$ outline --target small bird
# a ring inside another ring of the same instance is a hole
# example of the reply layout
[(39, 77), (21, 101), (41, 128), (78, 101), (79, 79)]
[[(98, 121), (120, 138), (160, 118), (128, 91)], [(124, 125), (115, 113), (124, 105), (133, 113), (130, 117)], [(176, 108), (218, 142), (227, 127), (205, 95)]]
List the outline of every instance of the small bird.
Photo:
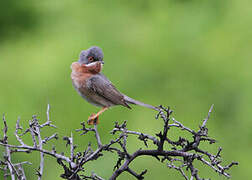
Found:
[(103, 54), (102, 49), (96, 46), (93, 46), (88, 49), (81, 51), (78, 62), (72, 62), (71, 68), (72, 70), (71, 77), (73, 85), (77, 92), (86, 100), (90, 103), (94, 105), (103, 108), (99, 112), (90, 116), (88, 120), (88, 124), (90, 125), (94, 124), (98, 124), (98, 117), (105, 111), (109, 108), (116, 105), (121, 105), (130, 109), (129, 103), (130, 104), (138, 105), (159, 111), (159, 108), (141, 102), (133, 99), (125, 95), (118, 91), (115, 87), (101, 72), (104, 63), (103, 59), (104, 55)]

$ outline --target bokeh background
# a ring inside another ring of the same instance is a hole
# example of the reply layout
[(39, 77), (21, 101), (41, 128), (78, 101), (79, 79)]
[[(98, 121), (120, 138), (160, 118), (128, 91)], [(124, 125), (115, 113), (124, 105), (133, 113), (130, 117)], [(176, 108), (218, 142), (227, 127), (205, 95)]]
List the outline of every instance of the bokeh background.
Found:
[[(251, 123), (252, 83), (251, 61), (252, 55), (251, 47), (252, 41), (252, 20), (251, 2), (247, 0), (203, 0), (161, 0), (157, 1), (145, 0), (132, 1), (54, 0), (32, 1), (26, 0), (18, 1), (1, 1), (0, 10), (0, 80), (1, 84), (0, 93), (0, 114), (5, 113), (9, 127), (10, 142), (16, 143), (13, 135), (15, 122), (20, 115), (22, 124), (26, 124), (33, 114), (37, 114), (43, 122), (46, 117), (46, 109), (47, 103), (51, 103), (51, 118), (58, 129), (43, 131), (44, 135), (58, 131), (60, 138), (73, 132), (75, 141), (79, 146), (79, 150), (84, 149), (89, 141), (94, 142), (94, 138), (91, 134), (81, 138), (74, 130), (80, 127), (80, 121), (86, 121), (89, 115), (99, 109), (84, 101), (75, 91), (72, 86), (70, 76), (70, 66), (72, 62), (77, 60), (80, 51), (94, 45), (100, 46), (103, 50), (105, 55), (105, 64), (103, 72), (116, 86), (121, 91), (129, 96), (150, 104), (157, 105), (162, 104), (171, 107), (175, 112), (175, 118), (191, 128), (196, 129), (206, 115), (211, 104), (215, 104), (214, 111), (208, 123), (210, 135), (218, 140), (216, 145), (207, 149), (211, 152), (216, 152), (219, 146), (223, 147), (223, 157), (226, 163), (234, 160), (240, 162), (239, 166), (231, 169), (232, 179), (251, 179), (252, 121)], [(115, 107), (102, 115), (99, 127), (103, 143), (108, 142), (112, 137), (109, 133), (115, 121), (123, 122), (128, 119), (128, 128), (133, 130), (156, 134), (163, 123), (154, 120), (155, 112), (141, 107), (135, 107), (131, 110), (121, 107)], [(145, 179), (183, 179), (178, 173), (153, 159), (143, 157), (138, 159), (131, 165), (138, 171), (149, 169)], [(105, 154), (99, 161), (90, 163), (86, 168), (88, 173), (94, 171), (102, 177), (109, 178), (116, 160), (116, 155)], [(14, 161), (30, 160), (34, 166), (26, 166), (27, 179), (35, 179), (35, 170), (38, 166), (39, 154), (33, 153), (29, 155), (14, 156)], [(43, 179), (58, 179), (62, 171), (53, 158), (47, 157), (44, 175)], [(224, 179), (205, 166), (198, 164), (202, 176), (214, 179)], [(142, 143), (137, 144), (137, 139), (131, 138), (128, 146), (131, 151), (142, 146)], [(65, 145), (61, 141), (47, 144), (48, 149), (55, 143), (58, 151), (65, 151)], [(125, 173), (118, 179), (133, 179), (129, 174)], [(180, 135), (175, 133), (170, 136)]]

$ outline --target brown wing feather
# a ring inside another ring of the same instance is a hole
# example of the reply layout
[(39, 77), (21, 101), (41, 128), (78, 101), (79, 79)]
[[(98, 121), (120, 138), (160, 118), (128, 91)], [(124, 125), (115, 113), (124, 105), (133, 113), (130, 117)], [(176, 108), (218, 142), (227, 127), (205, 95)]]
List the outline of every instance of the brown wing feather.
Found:
[(126, 107), (131, 109), (131, 108), (124, 99), (124, 97), (115, 87), (105, 76), (101, 74), (97, 74), (97, 75), (91, 77), (88, 81), (88, 87), (90, 91), (94, 91), (97, 94), (116, 105), (122, 105)]

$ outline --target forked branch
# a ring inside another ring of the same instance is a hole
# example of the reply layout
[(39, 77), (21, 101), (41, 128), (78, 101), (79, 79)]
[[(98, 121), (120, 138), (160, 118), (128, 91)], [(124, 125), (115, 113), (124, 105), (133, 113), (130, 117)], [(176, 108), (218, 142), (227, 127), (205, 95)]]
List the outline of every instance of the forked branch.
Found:
[[(239, 163), (233, 162), (226, 165), (222, 165), (221, 153), (222, 149), (220, 146), (216, 153), (211, 153), (207, 150), (203, 148), (202, 144), (207, 143), (214, 144), (216, 141), (208, 135), (207, 123), (213, 110), (213, 105), (197, 131), (185, 126), (174, 118), (170, 109), (160, 106), (160, 110), (156, 116), (159, 121), (152, 123), (163, 123), (163, 128), (154, 135), (150, 135), (143, 132), (132, 131), (127, 129), (126, 120), (121, 124), (116, 122), (114, 127), (110, 133), (115, 136), (107, 143), (103, 144), (98, 128), (96, 124), (92, 127), (87, 128), (84, 122), (80, 124), (82, 128), (75, 130), (85, 136), (92, 133), (96, 136), (96, 149), (91, 148), (90, 142), (85, 149), (77, 150), (77, 146), (74, 142), (73, 135), (63, 137), (67, 147), (69, 147), (69, 156), (63, 155), (68, 153), (57, 153), (55, 146), (50, 150), (45, 149), (43, 145), (50, 141), (59, 139), (57, 133), (44, 137), (42, 137), (41, 132), (45, 127), (55, 128), (50, 119), (50, 107), (48, 104), (47, 111), (47, 118), (45, 122), (40, 124), (37, 116), (33, 116), (29, 122), (29, 126), (25, 131), (21, 126), (19, 117), (16, 123), (15, 135), (18, 145), (9, 143), (7, 134), (8, 128), (5, 117), (3, 115), (3, 136), (0, 141), (0, 145), (5, 146), (5, 153), (4, 158), (0, 163), (0, 168), (4, 173), (4, 178), (10, 176), (12, 180), (17, 179), (26, 180), (25, 173), (23, 167), (24, 164), (32, 164), (29, 162), (18, 162), (14, 163), (11, 158), (13, 153), (29, 153), (33, 151), (39, 152), (40, 156), (40, 165), (36, 172), (39, 180), (41, 179), (44, 173), (44, 156), (50, 156), (56, 159), (58, 163), (63, 169), (61, 176), (63, 179), (80, 180), (84, 179), (103, 180), (97, 173), (91, 173), (91, 175), (87, 175), (85, 169), (91, 161), (95, 161), (99, 159), (105, 151), (117, 154), (118, 158), (114, 166), (114, 171), (109, 179), (113, 180), (120, 176), (122, 173), (126, 172), (137, 179), (143, 179), (148, 170), (144, 169), (140, 172), (136, 172), (131, 166), (131, 163), (141, 156), (148, 156), (153, 157), (161, 163), (166, 163), (167, 168), (176, 170), (185, 180), (194, 179), (199, 180), (204, 179), (199, 176), (199, 170), (196, 168), (195, 161), (201, 162), (202, 165), (206, 165), (214, 171), (230, 179), (229, 169)], [(143, 142), (143, 148), (137, 149), (133, 153), (129, 153), (127, 144), (130, 143), (127, 136), (136, 136), (138, 140)], [(176, 132), (185, 131), (191, 136), (193, 140), (184, 137), (180, 137), (174, 140), (169, 138), (169, 130), (175, 128)], [(29, 133), (31, 137), (31, 145), (25, 144), (21, 137)], [(154, 143), (154, 148), (149, 148), (148, 143)], [(169, 143), (169, 146), (164, 145)]]

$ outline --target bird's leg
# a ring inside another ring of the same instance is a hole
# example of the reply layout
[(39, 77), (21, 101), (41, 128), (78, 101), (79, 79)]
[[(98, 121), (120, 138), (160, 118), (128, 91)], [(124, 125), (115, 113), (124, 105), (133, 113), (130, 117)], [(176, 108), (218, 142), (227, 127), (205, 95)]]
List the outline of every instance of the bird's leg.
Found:
[(103, 107), (98, 113), (94, 114), (91, 115), (88, 119), (88, 124), (90, 125), (97, 124), (100, 122), (98, 121), (99, 115), (100, 115), (109, 108), (107, 107)]

